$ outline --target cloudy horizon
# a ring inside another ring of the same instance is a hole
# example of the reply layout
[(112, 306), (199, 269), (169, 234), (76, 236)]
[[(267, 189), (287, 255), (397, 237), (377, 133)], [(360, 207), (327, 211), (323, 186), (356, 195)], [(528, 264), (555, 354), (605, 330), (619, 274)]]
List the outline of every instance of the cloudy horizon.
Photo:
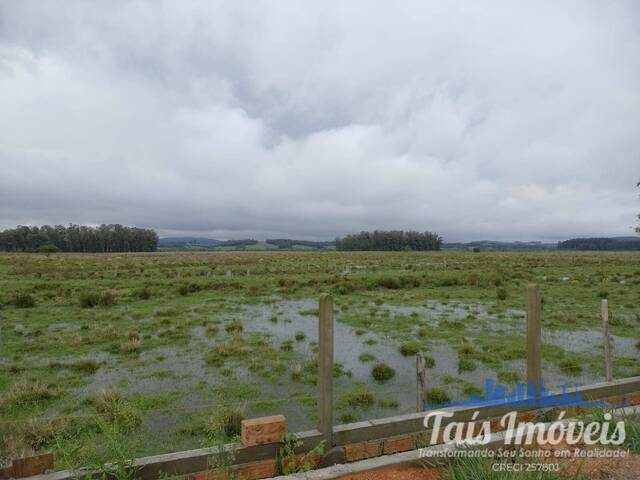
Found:
[(366, 229), (435, 230), (449, 242), (485, 239), (554, 241), (573, 237), (633, 235), (640, 206), (636, 184), (640, 177), (640, 4), (634, 1), (496, 2), (371, 2), (360, 0), (345, 2), (131, 1), (97, 2), (8, 0), (0, 5), (0, 229), (22, 224), (115, 223), (155, 228), (161, 236), (191, 235), (214, 238), (293, 238), (323, 240)]

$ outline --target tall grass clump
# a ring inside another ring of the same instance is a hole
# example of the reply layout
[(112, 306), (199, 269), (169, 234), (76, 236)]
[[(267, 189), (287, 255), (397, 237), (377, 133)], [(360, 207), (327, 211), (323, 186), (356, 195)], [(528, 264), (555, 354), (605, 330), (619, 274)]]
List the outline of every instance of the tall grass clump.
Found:
[(16, 308), (30, 308), (34, 307), (36, 303), (34, 297), (27, 293), (18, 293), (14, 296), (13, 303)]
[(151, 298), (152, 294), (151, 290), (147, 287), (145, 287), (140, 289), (135, 292), (135, 296), (139, 299), (143, 300), (147, 300)]
[(225, 406), (219, 408), (215, 411), (206, 419), (204, 428), (207, 436), (212, 438), (221, 435), (228, 439), (232, 439), (240, 435), (241, 431), (241, 423), (244, 418), (244, 413), (242, 409)]
[(46, 384), (37, 380), (30, 381), (25, 379), (12, 384), (8, 390), (0, 394), (0, 409), (3, 409), (52, 399), (56, 397), (55, 392)]
[(79, 299), (79, 303), (82, 308), (93, 308), (99, 306), (107, 307), (113, 305), (115, 302), (115, 296), (112, 292), (108, 291), (102, 293), (90, 292), (84, 292), (80, 294)]
[(476, 363), (469, 357), (465, 355), (460, 355), (459, 357), (459, 361), (458, 366), (459, 372), (469, 372), (474, 371), (477, 367)]
[(225, 329), (227, 333), (239, 333), (243, 332), (243, 327), (242, 322), (238, 319), (234, 319), (225, 326)]
[(435, 359), (429, 356), (423, 356), (425, 368), (433, 368), (435, 365), (436, 364)]
[(142, 339), (137, 332), (130, 332), (128, 340), (122, 343), (120, 349), (122, 353), (127, 354), (138, 354), (142, 347)]
[(582, 371), (582, 367), (579, 361), (573, 358), (565, 358), (559, 362), (559, 367), (562, 372), (566, 374), (578, 374)]
[(343, 393), (340, 398), (339, 403), (352, 407), (357, 407), (365, 409), (369, 408), (375, 404), (375, 398), (373, 394), (369, 389), (366, 384), (355, 384), (351, 389)]
[(88, 401), (103, 418), (107, 422), (116, 427), (121, 431), (130, 432), (139, 427), (142, 423), (142, 414), (135, 404), (123, 396), (118, 390), (112, 389), (108, 389), (100, 392), (89, 398)]
[(429, 405), (440, 405), (445, 404), (450, 402), (451, 400), (449, 396), (445, 391), (441, 389), (434, 388), (432, 389), (427, 389), (426, 394), (426, 400)]
[(400, 353), (404, 356), (409, 356), (417, 354), (420, 350), (420, 345), (414, 342), (407, 342), (402, 344), (399, 348)]
[(372, 361), (376, 359), (376, 358), (372, 353), (368, 352), (364, 352), (360, 354), (358, 358), (359, 360), (360, 361), (364, 363)]
[(209, 365), (216, 367), (222, 367), (227, 359), (244, 357), (247, 353), (245, 343), (240, 336), (235, 336), (217, 344), (205, 355), (205, 362)]
[(625, 442), (622, 446), (622, 448), (626, 448), (630, 450), (633, 454), (640, 454), (640, 417), (639, 413), (634, 415), (629, 415), (622, 418), (625, 422), (625, 427), (626, 437)]
[(100, 368), (98, 363), (95, 359), (89, 358), (82, 358), (73, 363), (73, 368), (76, 370), (86, 374), (92, 374), (96, 372)]
[(391, 367), (384, 363), (377, 363), (373, 368), (371, 374), (374, 379), (378, 382), (383, 383), (389, 380), (395, 376), (395, 370)]

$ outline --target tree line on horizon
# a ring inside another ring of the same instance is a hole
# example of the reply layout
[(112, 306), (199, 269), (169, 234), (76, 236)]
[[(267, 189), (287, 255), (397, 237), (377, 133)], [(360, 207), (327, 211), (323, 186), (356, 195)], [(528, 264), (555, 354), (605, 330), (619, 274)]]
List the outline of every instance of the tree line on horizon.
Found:
[(640, 240), (632, 238), (575, 238), (559, 242), (557, 246), (558, 250), (577, 250), (600, 251), (636, 251), (640, 250)]
[(435, 233), (430, 232), (404, 231), (382, 231), (376, 230), (372, 232), (363, 231), (357, 234), (348, 235), (342, 238), (336, 238), (336, 250), (343, 251), (421, 251), (440, 250), (443, 242), (442, 237)]
[(125, 226), (118, 224), (101, 225), (95, 227), (71, 224), (67, 226), (59, 225), (52, 226), (46, 225), (40, 227), (36, 226), (19, 226), (13, 229), (8, 229), (0, 232), (0, 251), (15, 252), (69, 252), (92, 253), (127, 252), (147, 252), (156, 251), (158, 246), (158, 236), (154, 230)]

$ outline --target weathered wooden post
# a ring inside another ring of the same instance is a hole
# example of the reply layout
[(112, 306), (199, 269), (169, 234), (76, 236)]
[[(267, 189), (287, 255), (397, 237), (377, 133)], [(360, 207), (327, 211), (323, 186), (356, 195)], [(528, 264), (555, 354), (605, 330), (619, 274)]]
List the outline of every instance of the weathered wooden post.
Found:
[(538, 285), (529, 285), (527, 289), (527, 384), (534, 389), (536, 398), (540, 393), (540, 386), (542, 381), (541, 364), (541, 312), (542, 308), (540, 291)]
[(611, 341), (609, 329), (609, 314), (608, 301), (604, 298), (601, 303), (601, 313), (604, 347), (604, 354), (605, 376), (606, 381), (612, 381), (612, 360)]
[(426, 381), (426, 370), (424, 357), (420, 352), (416, 356), (416, 368), (417, 390), (417, 412), (424, 411), (425, 407)]
[(322, 433), (325, 444), (325, 448), (330, 448), (334, 445), (332, 440), (333, 428), (333, 353), (334, 333), (333, 300), (331, 296), (327, 295), (323, 295), (320, 299), (319, 305), (318, 364), (319, 371), (318, 384), (319, 389), (318, 408), (318, 430)]

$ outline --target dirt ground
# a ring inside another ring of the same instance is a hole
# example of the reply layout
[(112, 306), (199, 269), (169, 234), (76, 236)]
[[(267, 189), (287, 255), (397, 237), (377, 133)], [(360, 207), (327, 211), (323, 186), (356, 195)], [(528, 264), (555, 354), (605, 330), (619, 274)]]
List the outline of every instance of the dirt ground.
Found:
[[(571, 479), (577, 474), (581, 474), (590, 479), (595, 480), (635, 480), (640, 479), (640, 456), (636, 455), (632, 455), (624, 458), (572, 458), (560, 460), (562, 472), (567, 478)], [(543, 447), (550, 448), (571, 449), (566, 444), (562, 444), (556, 447)], [(591, 450), (595, 447), (588, 447), (584, 445), (580, 445), (581, 449)]]
[[(579, 473), (591, 480), (640, 480), (640, 456), (636, 455), (620, 459), (578, 458), (561, 460), (562, 474), (569, 479), (573, 478)], [(341, 480), (438, 480), (444, 473), (444, 469), (427, 469), (419, 467), (406, 467), (402, 468), (393, 468), (377, 470), (341, 477)], [(507, 473), (504, 478), (509, 478)]]
[(640, 478), (640, 456), (635, 456), (622, 459), (584, 459), (567, 461), (567, 477), (572, 479), (572, 476), (579, 472), (588, 478), (594, 480), (636, 480)]
[(427, 469), (419, 467), (407, 467), (403, 468), (393, 468), (377, 470), (362, 473), (343, 477), (339, 480), (424, 480), (437, 480), (445, 471), (441, 469)]

